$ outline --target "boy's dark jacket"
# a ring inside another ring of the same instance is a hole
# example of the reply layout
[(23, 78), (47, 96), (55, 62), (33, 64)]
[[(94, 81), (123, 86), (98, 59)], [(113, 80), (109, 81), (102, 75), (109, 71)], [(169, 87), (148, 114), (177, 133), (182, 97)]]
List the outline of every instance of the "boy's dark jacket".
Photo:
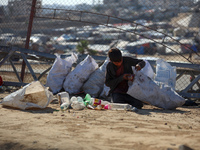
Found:
[[(122, 75), (118, 77), (116, 77), (117, 66), (116, 66), (111, 62), (110, 61), (107, 65), (106, 70), (106, 77), (105, 82), (106, 86), (110, 87), (110, 89), (109, 94), (113, 92), (113, 91), (116, 87), (123, 79), (123, 75)], [(123, 57), (124, 74), (129, 73), (129, 74), (133, 74), (132, 66), (136, 66), (138, 63), (142, 69), (145, 65), (145, 61), (137, 59), (136, 59), (129, 57)]]

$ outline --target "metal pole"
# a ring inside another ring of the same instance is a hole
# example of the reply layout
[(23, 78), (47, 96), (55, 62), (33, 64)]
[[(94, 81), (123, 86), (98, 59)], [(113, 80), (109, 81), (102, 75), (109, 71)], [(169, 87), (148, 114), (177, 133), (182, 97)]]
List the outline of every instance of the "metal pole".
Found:
[[(27, 32), (26, 41), (25, 48), (28, 49), (29, 48), (29, 44), (32, 28), (33, 20), (35, 12), (36, 1), (38, 0), (32, 0), (32, 5), (29, 19), (29, 23)], [(21, 79), (23, 82), (24, 78), (25, 69), (26, 65), (24, 59), (22, 63), (21, 75)]]

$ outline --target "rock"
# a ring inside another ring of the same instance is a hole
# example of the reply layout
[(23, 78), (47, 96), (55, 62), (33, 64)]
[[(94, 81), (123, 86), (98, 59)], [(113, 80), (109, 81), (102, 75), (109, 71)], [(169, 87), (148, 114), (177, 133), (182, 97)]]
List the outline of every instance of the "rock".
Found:
[(185, 145), (180, 145), (179, 148), (179, 150), (193, 150), (193, 149)]

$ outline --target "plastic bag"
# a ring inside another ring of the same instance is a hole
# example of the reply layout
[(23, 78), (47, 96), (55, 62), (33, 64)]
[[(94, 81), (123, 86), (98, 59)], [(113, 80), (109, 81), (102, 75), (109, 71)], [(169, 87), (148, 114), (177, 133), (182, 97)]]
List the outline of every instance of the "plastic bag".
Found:
[(129, 87), (127, 94), (131, 95), (131, 96), (144, 102), (146, 102), (152, 105), (165, 109), (174, 109), (177, 107), (181, 106), (185, 103), (185, 99), (182, 97), (177, 93), (170, 87), (164, 84), (159, 84), (159, 85), (150, 78), (143, 74), (142, 72), (138, 71), (134, 71), (135, 75), (134, 81), (132, 83)]
[(157, 66), (156, 67), (156, 72), (155, 81), (161, 82), (171, 87), (175, 90), (176, 78), (176, 67), (172, 67), (170, 64), (165, 61), (161, 59), (158, 59), (156, 62)]
[(18, 108), (23, 110), (33, 108), (46, 108), (51, 101), (53, 100), (53, 96), (52, 92), (51, 92), (38, 81), (35, 81), (31, 83), (16, 91), (5, 97), (2, 102), (2, 105), (7, 106)]
[(150, 64), (147, 60), (144, 60), (146, 64), (145, 64), (144, 68), (141, 69), (141, 72), (146, 75), (152, 79), (154, 79), (154, 75), (155, 75), (153, 70)]
[(89, 78), (84, 84), (82, 88), (83, 88), (84, 92), (89, 94), (93, 97), (98, 97), (101, 92), (102, 91), (104, 86), (105, 76), (106, 67), (109, 61), (108, 57), (101, 66), (91, 74)]
[(56, 54), (56, 58), (57, 57), (47, 77), (47, 81), (46, 86), (50, 87), (51, 91), (52, 89), (53, 94), (55, 94), (59, 92), (62, 88), (64, 80), (71, 70), (72, 66), (72, 64), (76, 62), (77, 60), (77, 55), (73, 53), (71, 56), (66, 58), (67, 59), (63, 59), (59, 56), (61, 55)]
[(65, 79), (63, 87), (64, 87), (65, 91), (66, 91), (70, 94), (72, 94), (80, 92), (81, 88), (86, 80), (88, 79), (92, 72), (93, 73), (98, 67), (98, 65), (94, 59), (89, 55), (88, 55), (83, 61), (79, 63), (73, 71), (71, 71)]
[(84, 102), (82, 97), (78, 96), (79, 97), (72, 96), (71, 100), (70, 98), (71, 103), (71, 107), (76, 110), (83, 110), (85, 107)]
[(107, 98), (109, 95), (110, 87), (109, 87), (104, 84), (103, 90), (101, 92), (100, 97), (105, 98)]

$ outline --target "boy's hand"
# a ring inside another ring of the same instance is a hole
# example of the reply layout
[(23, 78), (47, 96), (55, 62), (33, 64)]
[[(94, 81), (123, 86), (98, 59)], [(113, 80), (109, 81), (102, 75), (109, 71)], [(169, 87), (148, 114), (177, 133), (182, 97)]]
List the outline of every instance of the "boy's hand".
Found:
[(140, 71), (141, 69), (140, 65), (137, 64), (135, 67), (136, 71)]
[(134, 79), (134, 75), (132, 74), (124, 74), (123, 77), (123, 79), (131, 81), (135, 80)]

